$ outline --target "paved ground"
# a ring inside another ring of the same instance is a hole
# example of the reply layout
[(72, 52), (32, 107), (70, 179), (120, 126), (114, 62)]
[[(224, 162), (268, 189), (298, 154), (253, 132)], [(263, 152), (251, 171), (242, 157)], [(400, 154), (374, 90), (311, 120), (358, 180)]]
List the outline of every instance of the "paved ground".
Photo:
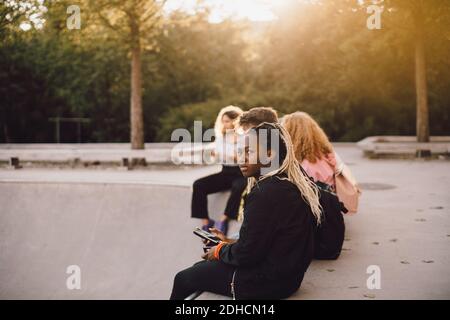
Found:
[[(30, 169), (14, 170), (0, 169), (0, 298), (63, 299), (166, 299), (170, 293), (173, 275), (179, 270), (195, 262), (201, 254), (201, 245), (191, 232), (197, 222), (189, 218), (190, 186), (195, 179), (219, 168), (214, 167), (132, 171), (83, 169), (73, 170)], [(302, 286), (293, 299), (450, 299), (450, 196), (450, 161), (367, 160), (361, 157), (361, 152), (353, 146), (341, 145), (336, 149), (348, 163), (364, 189), (359, 214), (346, 218), (347, 231), (343, 254), (337, 261), (315, 261), (308, 271)], [(66, 287), (66, 267), (73, 264), (81, 266), (82, 289), (69, 291)], [(381, 268), (381, 290), (369, 290), (366, 285), (367, 275), (366, 270), (372, 264)], [(226, 195), (222, 194), (211, 198), (210, 207), (215, 214), (219, 213)], [(205, 295), (203, 299), (216, 298), (212, 295)]]

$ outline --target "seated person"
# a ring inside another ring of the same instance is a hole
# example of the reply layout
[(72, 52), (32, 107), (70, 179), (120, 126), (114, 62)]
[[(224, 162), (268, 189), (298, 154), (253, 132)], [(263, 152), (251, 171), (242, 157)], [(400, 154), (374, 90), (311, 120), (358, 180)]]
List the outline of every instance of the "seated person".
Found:
[(245, 132), (249, 131), (250, 129), (259, 125), (264, 122), (271, 123), (278, 123), (278, 115), (276, 110), (270, 107), (254, 107), (249, 110), (244, 112), (241, 116), (239, 120), (239, 125), (243, 130)]
[(204, 260), (180, 272), (175, 276), (171, 299), (175, 300), (184, 299), (196, 291), (207, 291), (240, 299), (278, 299), (287, 298), (298, 290), (313, 256), (315, 226), (320, 223), (321, 213), (317, 188), (302, 172), (296, 160), (288, 133), (278, 124), (264, 123), (248, 131), (245, 139), (244, 160), (240, 167), (242, 174), (250, 179), (250, 192), (247, 197), (244, 209), (244, 219), (238, 240), (233, 243), (222, 242), (213, 247), (202, 256)]
[[(191, 208), (191, 217), (202, 219), (202, 229), (206, 231), (210, 228), (214, 226), (225, 234), (227, 234), (229, 221), (231, 219), (237, 219), (241, 196), (246, 187), (247, 182), (239, 169), (237, 162), (237, 139), (236, 126), (243, 111), (238, 107), (232, 106), (227, 106), (220, 111), (217, 117), (215, 126), (216, 138), (216, 150), (214, 154), (222, 165), (221, 171), (196, 180), (193, 185)], [(230, 190), (230, 195), (228, 199), (219, 221), (215, 221), (209, 217), (208, 208), (208, 194)]]
[[(270, 107), (254, 107), (249, 110), (244, 112), (241, 116), (239, 120), (239, 126), (244, 133), (249, 131), (250, 129), (259, 125), (264, 122), (271, 123), (278, 123), (278, 115), (276, 110)], [(247, 189), (246, 188), (242, 194), (241, 202), (239, 207), (237, 220), (242, 222), (243, 207), (247, 193)], [(209, 229), (214, 234), (219, 237), (224, 237), (222, 232), (216, 228)], [(240, 234), (236, 233), (232, 235), (231, 234), (230, 239), (237, 239)]]
[(282, 123), (290, 135), (293, 143), (294, 151), (296, 158), (308, 175), (314, 179), (314, 181), (324, 184), (331, 191), (335, 192), (336, 186), (335, 175), (337, 163), (337, 156), (328, 138), (323, 130), (311, 116), (304, 112), (297, 112), (284, 116)]

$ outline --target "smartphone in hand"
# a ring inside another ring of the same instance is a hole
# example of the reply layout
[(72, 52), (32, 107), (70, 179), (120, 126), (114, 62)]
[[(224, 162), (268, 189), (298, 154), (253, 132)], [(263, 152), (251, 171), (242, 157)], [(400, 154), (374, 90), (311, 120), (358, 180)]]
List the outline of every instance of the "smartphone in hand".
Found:
[(196, 228), (194, 231), (193, 230), (194, 234), (207, 241), (209, 241), (208, 243), (212, 245), (213, 246), (219, 244), (221, 240), (217, 237), (211, 233), (210, 233), (199, 228)]

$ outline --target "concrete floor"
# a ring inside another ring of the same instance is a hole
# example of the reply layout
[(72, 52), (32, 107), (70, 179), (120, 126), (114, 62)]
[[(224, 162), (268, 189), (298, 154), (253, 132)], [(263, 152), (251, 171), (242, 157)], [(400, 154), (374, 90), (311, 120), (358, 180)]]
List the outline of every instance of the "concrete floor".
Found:
[[(175, 273), (197, 261), (201, 254), (201, 243), (191, 233), (198, 222), (189, 218), (191, 193), (190, 186), (195, 179), (215, 171), (217, 166), (187, 169), (141, 170), (130, 171), (82, 169), (74, 170), (31, 169), (13, 170), (0, 169), (0, 299), (168, 299)], [(369, 160), (362, 158), (360, 150), (351, 145), (341, 145), (335, 149), (349, 165), (363, 188), (359, 214), (346, 218), (347, 231), (342, 256), (336, 261), (314, 261), (308, 271), (301, 288), (291, 299), (450, 299), (450, 161)], [(68, 290), (66, 286), (66, 267), (77, 264), (81, 269), (81, 290)], [(367, 268), (372, 265), (379, 266), (381, 271), (381, 289), (367, 289)], [(219, 194), (210, 198), (210, 211), (219, 214), (227, 194)], [(219, 298), (208, 294), (202, 299)], [(235, 222), (231, 229), (236, 231), (239, 227)]]

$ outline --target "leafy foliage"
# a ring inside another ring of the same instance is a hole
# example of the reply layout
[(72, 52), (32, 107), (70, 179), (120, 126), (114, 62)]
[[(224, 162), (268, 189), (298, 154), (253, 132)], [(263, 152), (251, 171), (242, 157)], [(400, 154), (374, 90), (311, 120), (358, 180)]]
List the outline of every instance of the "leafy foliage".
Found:
[[(294, 1), (276, 14), (281, 18), (269, 23), (237, 21), (225, 21), (216, 25), (208, 22), (208, 11), (194, 15), (177, 12), (164, 16), (158, 34), (143, 35), (145, 49), (142, 56), (143, 88), (143, 103), (146, 141), (169, 141), (172, 130), (181, 127), (191, 129), (195, 120), (202, 120), (205, 128), (212, 126), (218, 110), (225, 105), (234, 104), (246, 108), (263, 105), (275, 107), (281, 114), (301, 110), (312, 113), (332, 139), (338, 141), (355, 141), (369, 135), (395, 134), (415, 135), (414, 33), (411, 28), (411, 7), (407, 6), (415, 1), (385, 0), (382, 30), (367, 30), (366, 25), (367, 11), (355, 1), (323, 1), (321, 6), (309, 1)], [(0, 28), (3, 38), (0, 51), (0, 142), (54, 142), (54, 125), (47, 118), (58, 116), (91, 118), (91, 122), (83, 125), (83, 142), (129, 141), (129, 109), (130, 79), (129, 46), (119, 34), (99, 23), (91, 11), (82, 9), (83, 28), (71, 31), (65, 28), (67, 1), (48, 1), (44, 28), (22, 32), (17, 21)], [(448, 1), (426, 1), (426, 51), (431, 135), (450, 135), (450, 18)], [(63, 141), (74, 142), (76, 129), (67, 124), (62, 127)]]

